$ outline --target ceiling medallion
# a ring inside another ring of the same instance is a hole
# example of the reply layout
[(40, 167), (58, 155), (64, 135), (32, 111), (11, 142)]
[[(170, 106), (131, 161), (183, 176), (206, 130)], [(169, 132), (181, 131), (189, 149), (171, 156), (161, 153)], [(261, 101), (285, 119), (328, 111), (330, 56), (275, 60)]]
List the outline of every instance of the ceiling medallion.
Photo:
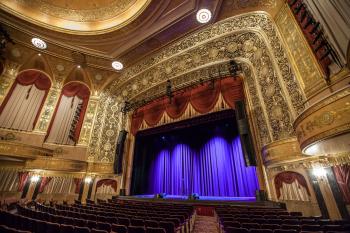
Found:
[(33, 45), (37, 48), (41, 49), (45, 49), (47, 48), (47, 44), (41, 39), (37, 38), (32, 38), (31, 42), (32, 42)]
[(196, 17), (197, 21), (200, 23), (208, 23), (211, 19), (212, 15), (211, 11), (210, 11), (207, 9), (201, 9), (197, 12)]
[(117, 61), (113, 61), (112, 64), (112, 66), (114, 69), (119, 71), (123, 69), (123, 64), (121, 62)]

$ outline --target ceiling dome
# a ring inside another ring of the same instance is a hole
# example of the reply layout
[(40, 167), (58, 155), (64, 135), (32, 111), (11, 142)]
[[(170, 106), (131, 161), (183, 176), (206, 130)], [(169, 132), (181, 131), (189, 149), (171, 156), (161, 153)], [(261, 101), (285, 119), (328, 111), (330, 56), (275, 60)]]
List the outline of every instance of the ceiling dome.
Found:
[(54, 30), (74, 34), (99, 34), (115, 30), (124, 26), (131, 22), (134, 19), (146, 8), (151, 0), (29, 0), (3, 0), (0, 4), (3, 9), (12, 14), (38, 25)]

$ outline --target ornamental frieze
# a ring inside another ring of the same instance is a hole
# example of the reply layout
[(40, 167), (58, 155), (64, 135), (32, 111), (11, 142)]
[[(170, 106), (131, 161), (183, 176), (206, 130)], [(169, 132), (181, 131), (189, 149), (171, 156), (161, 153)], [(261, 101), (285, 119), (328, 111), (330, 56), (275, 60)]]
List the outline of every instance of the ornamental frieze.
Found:
[(147, 58), (135, 65), (124, 70), (120, 78), (109, 85), (106, 91), (109, 100), (105, 99), (98, 112), (103, 111), (103, 116), (97, 116), (98, 122), (94, 127), (90, 145), (90, 158), (112, 162), (114, 158), (115, 145), (120, 125), (120, 111), (118, 116), (112, 109), (125, 100), (135, 100), (149, 93), (155, 93), (164, 91), (164, 84), (167, 79), (171, 79), (174, 86), (179, 85), (197, 79), (202, 75), (208, 76), (210, 71), (205, 71), (205, 66), (224, 63), (232, 58), (242, 64), (249, 95), (249, 100), (252, 104), (253, 119), (259, 130), (259, 144), (264, 145), (269, 142), (289, 137), (294, 135), (292, 123), (295, 118), (303, 109), (302, 103), (304, 99), (297, 81), (292, 72), (286, 55), (272, 19), (264, 12), (254, 12), (227, 19), (211, 25), (200, 31), (194, 33), (166, 47), (158, 53)]

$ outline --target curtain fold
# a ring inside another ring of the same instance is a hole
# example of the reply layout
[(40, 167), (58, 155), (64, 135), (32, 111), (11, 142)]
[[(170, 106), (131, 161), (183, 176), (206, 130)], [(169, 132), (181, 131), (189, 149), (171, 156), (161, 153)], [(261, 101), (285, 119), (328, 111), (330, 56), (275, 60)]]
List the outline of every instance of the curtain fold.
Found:
[(333, 171), (337, 182), (343, 197), (343, 199), (346, 204), (350, 204), (350, 167), (347, 163), (346, 165), (342, 165), (336, 166), (333, 167)]
[(196, 150), (185, 144), (179, 144), (174, 147), (170, 146), (160, 151), (151, 165), (148, 179), (149, 187), (148, 194), (161, 193), (165, 193), (173, 195), (188, 195), (192, 193), (197, 193), (202, 196), (211, 196), (254, 197), (256, 191), (259, 187), (255, 167), (245, 167), (243, 155), (239, 137), (234, 138), (231, 142), (221, 137), (214, 137), (207, 142), (201, 149)]
[(18, 186), (18, 191), (21, 192), (23, 191), (25, 184), (27, 181), (29, 177), (29, 173), (27, 172), (18, 172), (18, 181), (19, 179)]
[(213, 110), (219, 100), (223, 98), (227, 105), (234, 109), (234, 103), (236, 100), (240, 100), (244, 98), (242, 79), (229, 77), (219, 80), (206, 82), (192, 89), (178, 91), (173, 94), (172, 100), (170, 103), (168, 97), (162, 97), (134, 111), (131, 121), (131, 132), (134, 136), (140, 128), (144, 121), (149, 127), (155, 126), (164, 118), (164, 114), (172, 119), (179, 119), (187, 112), (185, 111), (192, 109), (201, 114), (207, 113)]
[(43, 193), (43, 192), (45, 188), (50, 182), (52, 179), (52, 177), (42, 177), (39, 189), (39, 193)]
[(82, 179), (80, 178), (73, 178), (73, 181), (75, 185), (75, 189), (74, 193), (79, 194), (80, 190), (80, 187), (82, 183)]
[(302, 175), (296, 172), (289, 171), (285, 171), (280, 173), (275, 176), (274, 182), (276, 190), (277, 198), (279, 199), (281, 195), (281, 189), (283, 185), (283, 183), (290, 184), (295, 183), (293, 182), (297, 181), (299, 185), (303, 186), (305, 188), (308, 195), (309, 196), (311, 195), (305, 179)]
[[(58, 106), (56, 107), (49, 126), (46, 137), (47, 142), (61, 144), (75, 145), (78, 141), (80, 133), (88, 103), (90, 92), (87, 86), (77, 82), (71, 82), (64, 86), (61, 93), (58, 103)], [(74, 119), (76, 115), (78, 115), (78, 119)], [(77, 108), (81, 105), (80, 109)]]
[(34, 128), (39, 116), (45, 100), (47, 96), (51, 83), (50, 79), (44, 74), (40, 72), (32, 70), (21, 72), (16, 79), (9, 92), (5, 98), (0, 108), (0, 127), (1, 127), (19, 130), (30, 131)]

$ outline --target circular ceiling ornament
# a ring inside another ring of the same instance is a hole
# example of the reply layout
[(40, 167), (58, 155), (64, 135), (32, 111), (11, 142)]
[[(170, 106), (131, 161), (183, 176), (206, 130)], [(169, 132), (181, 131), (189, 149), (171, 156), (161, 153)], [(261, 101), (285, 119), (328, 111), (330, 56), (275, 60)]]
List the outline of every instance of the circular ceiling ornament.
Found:
[(123, 64), (121, 62), (117, 61), (113, 61), (112, 64), (112, 66), (114, 69), (119, 71), (123, 69)]
[(196, 17), (197, 21), (200, 23), (207, 23), (211, 20), (212, 14), (210, 10), (206, 9), (201, 9), (197, 12)]
[(41, 49), (45, 49), (47, 48), (47, 44), (41, 39), (37, 38), (32, 38), (31, 42), (32, 42), (33, 45), (37, 48)]

